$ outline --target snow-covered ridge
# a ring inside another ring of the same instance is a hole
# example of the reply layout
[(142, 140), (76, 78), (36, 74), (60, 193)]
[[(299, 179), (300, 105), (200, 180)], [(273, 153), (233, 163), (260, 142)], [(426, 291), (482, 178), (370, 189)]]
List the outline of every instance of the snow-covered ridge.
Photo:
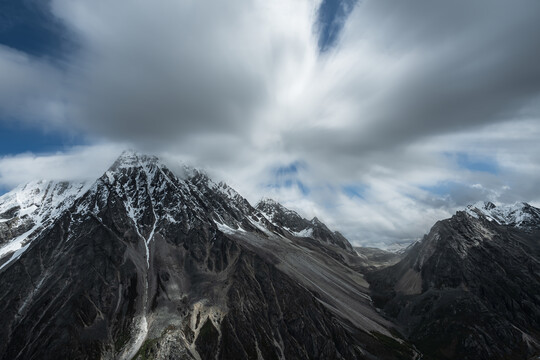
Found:
[(138, 153), (132, 150), (127, 150), (122, 153), (109, 169), (109, 170), (114, 171), (120, 169), (130, 168), (139, 166), (143, 164), (149, 165), (152, 164), (159, 164), (159, 159), (155, 156), (147, 155)]
[[(10, 263), (18, 258), (39, 235), (70, 208), (76, 223), (89, 216), (99, 220), (112, 198), (124, 208), (140, 238), (144, 240), (148, 267), (151, 262), (151, 240), (159, 234), (163, 224), (174, 223), (186, 233), (198, 223), (212, 221), (219, 230), (228, 229), (246, 230), (250, 227), (254, 227), (267, 234), (283, 235), (282, 229), (297, 237), (308, 237), (346, 248), (352, 248), (345, 238), (331, 231), (317, 219), (307, 220), (273, 200), (267, 199), (259, 203), (257, 208), (252, 207), (240, 194), (223, 182), (214, 182), (204, 172), (184, 166), (180, 174), (173, 172), (156, 157), (126, 150), (103, 175), (92, 182), (85, 183), (38, 181), (21, 186), (0, 198), (0, 258), (4, 257), (0, 265)], [(67, 241), (72, 239), (68, 234)]]
[(0, 216), (6, 220), (3, 214), (14, 208), (19, 208), (16, 213), (19, 218), (27, 215), (33, 218), (49, 215), (49, 212), (57, 212), (62, 210), (65, 206), (65, 200), (77, 197), (80, 193), (86, 187), (87, 183), (83, 182), (78, 183), (62, 181), (54, 181), (40, 180), (27, 183), (16, 188), (0, 197)]
[(186, 232), (196, 223), (210, 219), (218, 220), (234, 228), (238, 228), (243, 216), (255, 211), (243, 197), (224, 183), (215, 183), (204, 173), (196, 169), (184, 166), (182, 174), (173, 173), (156, 157), (137, 153), (133, 151), (125, 151), (105, 173), (94, 181), (82, 183), (39, 180), (18, 187), (0, 198), (0, 269), (8, 266), (21, 256), (35, 239), (67, 211), (74, 206), (72, 215), (77, 214), (75, 222), (80, 221), (86, 216), (92, 216), (100, 220), (102, 210), (107, 206), (110, 196), (121, 201), (137, 232), (144, 241), (148, 267), (150, 264), (150, 243), (159, 231), (160, 224), (165, 222), (182, 224)]
[(270, 198), (264, 198), (259, 201), (255, 207), (261, 211), (265, 217), (267, 217), (271, 221), (275, 221), (277, 216), (286, 216), (297, 221), (299, 220), (306, 221), (298, 213), (287, 208), (278, 202)]
[(48, 181), (44, 180), (38, 180), (19, 186), (0, 198), (0, 258), (12, 253), (11, 258), (6, 261), (2, 267), (16, 259), (41, 232), (45, 228), (51, 224), (68, 208), (74, 203), (76, 199), (88, 190), (90, 184), (85, 182)]
[(332, 231), (316, 217), (310, 220), (305, 219), (297, 213), (286, 208), (275, 200), (264, 198), (256, 205), (256, 209), (260, 211), (266, 218), (269, 221), (276, 226), (284, 229), (289, 232), (294, 236), (299, 237), (307, 237), (315, 239), (322, 243), (335, 245), (354, 253), (352, 246), (347, 239), (337, 232)]
[(540, 209), (537, 208), (522, 202), (511, 205), (496, 205), (491, 202), (479, 202), (473, 205), (468, 205), (465, 212), (471, 216), (478, 218), (482, 217), (488, 220), (496, 223), (502, 225), (518, 227), (535, 227), (540, 226)]

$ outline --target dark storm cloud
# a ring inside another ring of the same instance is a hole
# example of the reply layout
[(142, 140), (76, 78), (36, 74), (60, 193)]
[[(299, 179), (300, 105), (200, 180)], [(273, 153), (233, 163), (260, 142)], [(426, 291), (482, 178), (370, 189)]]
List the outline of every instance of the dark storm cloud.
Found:
[[(121, 2), (117, 3), (55, 0), (51, 9), (80, 42), (81, 51), (71, 59), (70, 94), (61, 93), (71, 106), (69, 116), (71, 124), (102, 137), (116, 140), (168, 145), (162, 140), (183, 140), (195, 134), (233, 134), (249, 138), (257, 127), (272, 126), (284, 149), (308, 155), (315, 153), (324, 158), (355, 156), (373, 151), (385, 151), (390, 146), (405, 146), (424, 137), (449, 133), (539, 114), (540, 88), (540, 43), (533, 34), (540, 34), (540, 2), (524, 1), (514, 4), (503, 1), (406, 2), (380, 1), (346, 2), (324, 1), (317, 12), (309, 2), (271, 7), (257, 2), (238, 0), (225, 4), (186, 3), (164, 0), (158, 4)], [(319, 40), (337, 32), (352, 8), (340, 42), (334, 49), (318, 58)], [(275, 99), (295, 87), (299, 92), (286, 103)], [(299, 74), (309, 68), (303, 79)], [(273, 116), (273, 121), (260, 119)], [(283, 14), (292, 11), (289, 19)]]
[(72, 78), (76, 92), (72, 100), (77, 103), (72, 115), (78, 125), (87, 131), (114, 140), (124, 140), (157, 146), (169, 145), (163, 141), (181, 141), (194, 135), (231, 133), (237, 135), (246, 134), (275, 97), (276, 83), (282, 81), (284, 67), (298, 62), (298, 57), (306, 57), (306, 48), (314, 48), (315, 37), (307, 23), (311, 22), (308, 2), (285, 4), (268, 4), (256, 1), (235, 0), (224, 3), (191, 2), (164, 0), (158, 3), (121, 1), (113, 3), (102, 1), (68, 1), (58, 0), (53, 2), (55, 12), (74, 32), (82, 45), (81, 52), (72, 58), (76, 66)]
[(180, 60), (170, 67), (162, 67), (158, 58), (156, 64), (136, 56), (130, 63), (115, 69), (107, 69), (92, 80), (90, 86), (83, 93), (84, 97), (81, 101), (81, 119), (85, 121), (83, 126), (92, 131), (113, 139), (125, 139), (133, 141), (171, 141), (201, 133), (235, 133), (246, 130), (245, 118), (254, 116), (255, 111), (264, 99), (264, 85), (257, 75), (232, 66), (225, 71), (206, 66), (195, 60)]
[[(539, 115), (540, 94), (540, 44), (534, 34), (540, 34), (540, 2), (522, 1), (510, 4), (505, 1), (463, 1), (443, 2), (415, 1), (411, 2), (365, 1), (355, 10), (345, 31), (343, 48), (356, 46), (359, 50), (352, 53), (350, 66), (321, 106), (330, 105), (332, 101), (349, 104), (352, 110), (344, 120), (347, 126), (303, 132), (299, 139), (297, 129), (292, 130), (287, 139), (293, 148), (306, 148), (324, 153), (345, 154), (363, 154), (367, 151), (386, 151), (388, 147), (406, 145), (424, 137), (477, 128), (489, 124)], [(377, 57), (377, 61), (354, 67), (354, 61), (369, 56)], [(332, 92), (340, 98), (332, 98)]]

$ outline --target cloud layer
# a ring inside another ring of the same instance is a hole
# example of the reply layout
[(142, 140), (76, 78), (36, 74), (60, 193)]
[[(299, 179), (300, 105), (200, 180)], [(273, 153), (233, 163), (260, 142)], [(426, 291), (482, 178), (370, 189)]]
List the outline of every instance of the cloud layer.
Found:
[[(0, 118), (22, 121), (58, 131), (85, 133), (91, 146), (49, 156), (22, 155), (0, 159), (0, 183), (6, 187), (31, 176), (35, 166), (52, 176), (74, 166), (71, 159), (96, 154), (114, 153), (124, 145), (201, 165), (233, 185), (253, 202), (262, 196), (273, 196), (307, 216), (318, 216), (359, 244), (383, 244), (421, 236), (433, 222), (470, 203), (479, 200), (540, 202), (537, 186), (540, 182), (540, 107), (540, 44), (534, 35), (540, 33), (540, 2), (525, 0), (513, 5), (505, 1), (406, 2), (365, 0), (355, 5), (349, 16), (330, 21), (336, 29), (344, 27), (333, 47), (320, 49), (320, 2), (307, 0), (289, 1), (233, 0), (226, 3), (171, 0), (149, 1), (53, 0), (50, 13), (65, 25), (69, 36), (79, 47), (62, 61), (36, 57), (0, 46), (0, 105)], [(100, 154), (89, 168), (102, 169), (110, 159)], [(281, 170), (302, 164), (284, 178)], [(342, 8), (354, 3), (345, 1)]]

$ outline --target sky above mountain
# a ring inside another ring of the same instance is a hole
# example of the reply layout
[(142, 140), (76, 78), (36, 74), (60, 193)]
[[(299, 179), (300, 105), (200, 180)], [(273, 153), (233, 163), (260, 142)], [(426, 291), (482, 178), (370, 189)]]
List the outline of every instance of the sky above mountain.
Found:
[(444, 2), (372, 0), (207, 1), (5, 0), (0, 7), (0, 193), (34, 178), (75, 179), (97, 177), (126, 147), (160, 155), (168, 161), (182, 161), (206, 169), (213, 176), (226, 181), (253, 202), (264, 196), (272, 197), (307, 217), (317, 216), (358, 244), (380, 245), (419, 238), (437, 220), (470, 203), (485, 200), (503, 203), (522, 201), (540, 205), (540, 41), (540, 1), (466, 0)]

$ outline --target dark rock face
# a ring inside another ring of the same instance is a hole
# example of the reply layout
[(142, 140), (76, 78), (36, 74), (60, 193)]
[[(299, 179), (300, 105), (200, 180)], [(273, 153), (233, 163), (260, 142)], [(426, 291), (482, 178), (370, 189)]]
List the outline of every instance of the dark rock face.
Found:
[[(39, 204), (41, 225), (21, 241), (16, 251), (2, 253), (0, 265), (0, 359), (376, 359), (400, 359), (417, 357), (417, 351), (391, 333), (392, 323), (382, 318), (371, 305), (367, 285), (362, 276), (340, 260), (347, 249), (321, 243), (318, 239), (298, 237), (269, 220), (226, 184), (215, 184), (203, 174), (193, 170), (182, 179), (154, 158), (127, 152), (100, 178), (90, 187), (70, 186), (69, 197)], [(13, 210), (6, 218), (17, 217), (21, 210)]]
[[(528, 218), (526, 222), (512, 221), (505, 222), (506, 217), (495, 218), (486, 215), (484, 211), (492, 211), (495, 207), (488, 204), (482, 211), (469, 208), (466, 212), (459, 212), (452, 218), (436, 223), (428, 235), (411, 249), (403, 260), (391, 267), (374, 272), (368, 276), (376, 306), (380, 307), (403, 327), (409, 338), (428, 358), (441, 359), (527, 359), (540, 354), (540, 227)], [(525, 210), (537, 214), (538, 209), (529, 206)], [(500, 213), (510, 214), (514, 212), (500, 209)]]
[(0, 222), (0, 244), (5, 244), (10, 240), (15, 238), (21, 235), (31, 229), (35, 224), (28, 216), (24, 216), (20, 218), (17, 215), (19, 208), (15, 207), (10, 209), (3, 214), (1, 214), (5, 216), (4, 221)]

